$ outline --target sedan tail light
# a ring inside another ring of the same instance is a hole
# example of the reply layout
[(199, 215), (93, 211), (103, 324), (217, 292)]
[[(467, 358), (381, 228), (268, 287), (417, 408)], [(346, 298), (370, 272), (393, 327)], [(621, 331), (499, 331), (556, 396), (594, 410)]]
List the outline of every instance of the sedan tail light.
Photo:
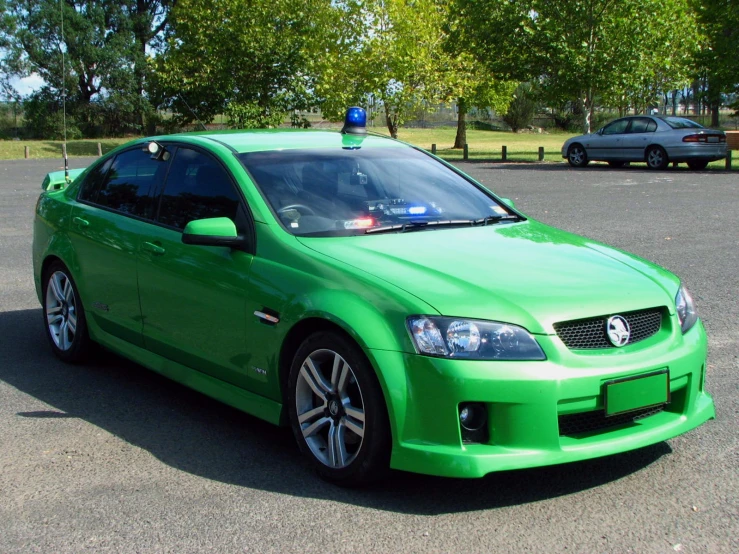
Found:
[(682, 140), (683, 142), (694, 143), (722, 143), (726, 142), (726, 136), (722, 134), (693, 134), (691, 135), (686, 135)]

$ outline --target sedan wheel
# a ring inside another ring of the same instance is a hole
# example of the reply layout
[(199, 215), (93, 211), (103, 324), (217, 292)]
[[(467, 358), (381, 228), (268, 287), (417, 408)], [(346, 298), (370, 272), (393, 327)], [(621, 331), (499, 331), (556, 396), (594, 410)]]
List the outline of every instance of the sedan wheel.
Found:
[(54, 353), (59, 358), (68, 362), (76, 362), (84, 360), (88, 356), (90, 349), (90, 341), (87, 329), (84, 311), (75, 285), (66, 267), (59, 262), (54, 262), (45, 273), (45, 293), (43, 297), (43, 309), (46, 332)]
[(647, 165), (650, 169), (663, 170), (667, 168), (669, 161), (666, 153), (663, 148), (656, 146), (651, 146), (646, 153), (646, 161)]
[(579, 144), (574, 144), (569, 147), (568, 152), (568, 160), (569, 164), (573, 167), (585, 167), (589, 161), (586, 153), (584, 148)]
[(326, 479), (344, 485), (360, 485), (382, 476), (389, 466), (390, 437), (388, 420), (382, 392), (373, 370), (359, 349), (341, 336), (331, 333), (317, 333), (306, 340), (297, 352), (292, 365), (289, 380), (288, 398), (291, 427), (301, 449), (312, 461), (319, 474)]

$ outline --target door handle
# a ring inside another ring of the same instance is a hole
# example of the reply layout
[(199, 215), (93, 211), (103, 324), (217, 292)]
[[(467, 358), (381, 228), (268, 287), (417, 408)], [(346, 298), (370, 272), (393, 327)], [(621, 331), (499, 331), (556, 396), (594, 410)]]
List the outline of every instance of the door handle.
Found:
[(165, 254), (166, 250), (162, 247), (156, 244), (149, 242), (144, 242), (142, 246), (142, 250), (152, 253), (156, 255), (161, 255)]
[(79, 217), (74, 217), (73, 220), (73, 224), (79, 227), (85, 227), (89, 226), (89, 221)]

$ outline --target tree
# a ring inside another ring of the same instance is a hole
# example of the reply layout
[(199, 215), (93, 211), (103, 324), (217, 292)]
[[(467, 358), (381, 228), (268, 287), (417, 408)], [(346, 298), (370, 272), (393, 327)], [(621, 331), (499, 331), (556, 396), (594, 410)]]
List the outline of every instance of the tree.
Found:
[[(696, 55), (697, 72), (706, 76), (709, 88), (709, 99), (712, 109), (712, 126), (719, 126), (719, 108), (721, 100), (721, 94), (739, 90), (739, 3), (734, 0), (693, 0), (692, 4), (696, 12), (702, 34), (701, 48)], [(739, 115), (739, 102), (734, 106)]]
[(342, 35), (344, 40), (340, 48), (329, 48), (324, 59), (315, 65), (317, 78), (316, 89), (324, 115), (330, 118), (339, 118), (349, 103), (366, 103), (375, 98), (382, 106), (386, 126), (391, 136), (397, 138), (399, 127), (410, 112), (442, 97), (445, 84), (440, 67), (444, 53), (442, 48), (445, 36), (442, 30), (446, 12), (446, 3), (435, 0), (372, 0), (364, 2), (350, 0), (334, 3), (345, 18)]
[(199, 120), (210, 121), (218, 114), (225, 113), (232, 125), (240, 127), (265, 127), (279, 124), (289, 110), (309, 106), (313, 81), (307, 71), (310, 58), (319, 55), (316, 44), (323, 44), (323, 12), (331, 8), (331, 0), (179, 0), (171, 13), (172, 32), (167, 40), (164, 54), (157, 59), (158, 82), (164, 102), (176, 110), (180, 122), (192, 121), (196, 116), (189, 109), (194, 109)]
[(664, 87), (665, 73), (657, 78), (657, 68), (665, 66), (665, 48), (655, 49), (656, 44), (671, 44), (673, 49), (682, 47), (674, 33), (676, 25), (671, 24), (676, 9), (682, 13), (685, 7), (685, 0), (562, 0), (555, 2), (544, 0), (525, 0), (514, 2), (506, 0), (457, 0), (462, 19), (463, 36), (471, 52), (497, 74), (523, 80), (539, 80), (545, 97), (558, 102), (577, 99), (583, 116), (583, 132), (589, 132), (597, 97), (635, 88), (639, 76), (652, 88), (657, 81)]

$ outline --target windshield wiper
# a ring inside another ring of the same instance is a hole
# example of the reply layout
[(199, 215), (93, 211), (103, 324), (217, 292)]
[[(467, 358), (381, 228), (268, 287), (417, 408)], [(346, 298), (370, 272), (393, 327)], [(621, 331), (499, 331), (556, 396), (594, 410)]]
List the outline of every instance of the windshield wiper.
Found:
[(451, 226), (473, 226), (476, 224), (476, 220), (441, 220), (437, 221), (415, 221), (368, 229), (365, 232), (365, 234), (371, 234), (397, 231), (402, 233), (403, 232), (418, 230), (422, 230), (430, 227)]
[(481, 218), (475, 221), (475, 225), (479, 225), (484, 226), (491, 224), (497, 223), (501, 221), (506, 221), (510, 220), (513, 221), (517, 221), (522, 219), (521, 217), (515, 214), (507, 214), (505, 215), (492, 215)]

